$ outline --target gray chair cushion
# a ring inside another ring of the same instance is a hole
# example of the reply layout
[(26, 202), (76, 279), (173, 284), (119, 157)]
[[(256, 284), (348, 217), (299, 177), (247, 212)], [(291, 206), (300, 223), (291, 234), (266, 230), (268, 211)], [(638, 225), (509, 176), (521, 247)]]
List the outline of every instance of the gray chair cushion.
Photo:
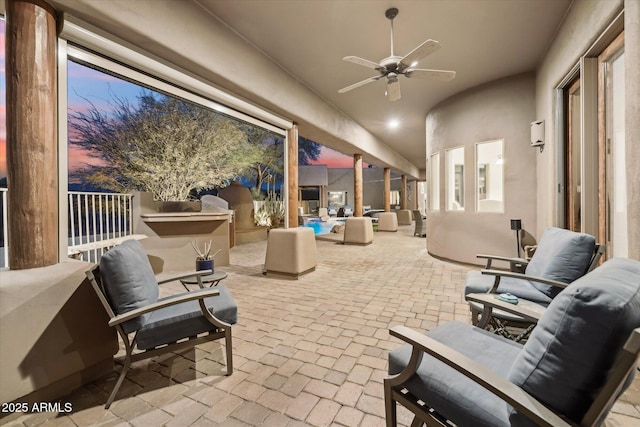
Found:
[[(138, 240), (128, 240), (109, 250), (100, 259), (100, 272), (103, 284), (112, 308), (117, 315), (154, 303), (158, 300), (159, 291), (157, 282), (145, 251)], [(123, 323), (122, 326), (125, 332), (129, 333), (139, 329), (147, 320), (150, 314), (146, 314), (139, 317)]]
[[(525, 270), (525, 274), (532, 276), (545, 278), (567, 283), (572, 282), (586, 273), (595, 250), (595, 238), (591, 235), (553, 227), (548, 227), (543, 234), (534, 255)], [(555, 297), (562, 289), (553, 286), (532, 282), (534, 286), (551, 298)]]
[(617, 353), (633, 329), (640, 326), (640, 262), (628, 259), (612, 259), (590, 273), (572, 283), (552, 301), (513, 364), (507, 378), (538, 399), (578, 423), (592, 403), (596, 392), (602, 387), (607, 371), (612, 367)]
[[(548, 304), (552, 300), (549, 296), (542, 292), (529, 281), (510, 278), (501, 278), (500, 285), (498, 286), (497, 293), (504, 293), (508, 292), (527, 300), (540, 303), (544, 305)], [(475, 293), (488, 293), (494, 282), (495, 276), (481, 274), (481, 272), (476, 270), (472, 270), (467, 273), (465, 283), (464, 294)]]
[[(137, 348), (144, 350), (156, 347), (160, 345), (171, 343), (184, 338), (206, 332), (215, 330), (217, 328), (203, 316), (198, 301), (190, 301), (154, 311), (146, 323), (137, 333)], [(219, 319), (230, 324), (237, 324), (237, 306), (229, 290), (224, 285), (215, 287), (220, 291), (220, 295), (214, 297), (206, 298), (205, 302), (210, 311)], [(160, 299), (160, 301), (175, 298), (177, 295)], [(200, 292), (203, 290), (196, 290), (189, 293)]]
[[(461, 426), (484, 426), (489, 427), (510, 426), (509, 420), (510, 406), (487, 390), (443, 363), (425, 354), (416, 375), (403, 385), (416, 396), (428, 397), (427, 404), (448, 419)], [(506, 377), (522, 345), (495, 335), (483, 330), (456, 321), (452, 321), (430, 331), (426, 335), (473, 359), (501, 376)], [(389, 353), (389, 375), (398, 374), (408, 363), (411, 352), (411, 346), (407, 344)]]

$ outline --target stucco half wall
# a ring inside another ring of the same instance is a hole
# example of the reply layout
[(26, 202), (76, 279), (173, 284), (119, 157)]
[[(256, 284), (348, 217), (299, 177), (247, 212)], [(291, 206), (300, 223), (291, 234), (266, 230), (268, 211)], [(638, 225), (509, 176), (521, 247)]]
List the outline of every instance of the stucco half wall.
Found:
[[(426, 119), (426, 150), (428, 156), (440, 152), (440, 205), (435, 209), (431, 205), (427, 217), (427, 249), (432, 255), (466, 263), (478, 263), (475, 254), (484, 253), (508, 256), (516, 256), (515, 234), (510, 228), (510, 219), (520, 218), (524, 229), (535, 235), (536, 225), (536, 157), (538, 150), (530, 147), (530, 124), (535, 118), (535, 81), (533, 72), (498, 80), (472, 89), (448, 99), (431, 110)], [(476, 199), (475, 147), (478, 142), (503, 139), (504, 173), (504, 213), (480, 213), (476, 211)], [(464, 146), (464, 211), (447, 211), (445, 203), (445, 150)]]
[(52, 266), (33, 269), (0, 271), (0, 341), (2, 348), (0, 355), (0, 402), (9, 402), (19, 398), (23, 402), (31, 402), (55, 400), (94, 379), (113, 370), (113, 355), (119, 350), (115, 330), (107, 325), (108, 317), (85, 275), (91, 264), (86, 262), (69, 260)]

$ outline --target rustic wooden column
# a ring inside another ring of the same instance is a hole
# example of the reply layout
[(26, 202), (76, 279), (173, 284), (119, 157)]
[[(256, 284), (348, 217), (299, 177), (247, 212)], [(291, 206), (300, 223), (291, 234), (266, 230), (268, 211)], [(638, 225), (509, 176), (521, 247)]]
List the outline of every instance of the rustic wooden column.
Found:
[(287, 131), (287, 157), (288, 175), (287, 179), (288, 199), (287, 203), (288, 209), (288, 228), (294, 228), (298, 226), (298, 141), (298, 128), (295, 123), (292, 128)]
[(7, 0), (6, 41), (7, 162), (8, 168), (8, 231), (9, 267), (13, 270), (41, 267), (56, 264), (58, 260), (58, 203), (57, 122), (56, 12), (52, 7), (40, 0)]
[(354, 154), (354, 216), (359, 217), (363, 216), (363, 184), (362, 161), (362, 154)]
[(390, 168), (386, 167), (388, 168), (384, 168), (384, 208), (385, 212), (390, 212), (390, 197), (391, 187), (390, 178), (391, 174), (390, 172)]
[(407, 179), (406, 175), (401, 175), (401, 188), (400, 209), (403, 209), (401, 210), (407, 209)]

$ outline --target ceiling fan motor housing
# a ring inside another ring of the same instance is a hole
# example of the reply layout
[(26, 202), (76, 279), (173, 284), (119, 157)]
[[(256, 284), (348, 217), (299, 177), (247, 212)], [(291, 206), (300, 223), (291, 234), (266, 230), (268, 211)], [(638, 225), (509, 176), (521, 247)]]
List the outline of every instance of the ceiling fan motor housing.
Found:
[(397, 8), (390, 8), (386, 10), (385, 15), (388, 19), (392, 20), (397, 16), (399, 11), (398, 10)]

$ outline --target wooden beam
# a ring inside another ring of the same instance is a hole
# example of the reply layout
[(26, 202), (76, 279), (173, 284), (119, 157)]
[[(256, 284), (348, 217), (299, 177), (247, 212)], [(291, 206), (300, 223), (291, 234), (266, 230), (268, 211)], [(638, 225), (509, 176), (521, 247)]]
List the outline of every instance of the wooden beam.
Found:
[(354, 193), (355, 191), (354, 200), (354, 216), (359, 217), (363, 216), (363, 184), (362, 161), (362, 154), (354, 154)]
[(6, 38), (6, 68), (7, 108), (8, 224), (9, 267), (13, 270), (43, 267), (58, 263), (58, 190), (57, 137), (57, 121), (56, 12), (52, 7), (40, 0), (7, 0)]
[(390, 168), (386, 167), (388, 168), (384, 168), (384, 208), (385, 212), (390, 212), (390, 194), (391, 190), (390, 175)]
[(287, 227), (294, 228), (298, 226), (298, 141), (298, 128), (295, 123), (292, 128), (287, 131), (287, 165), (288, 169), (287, 178), (288, 200), (287, 204), (288, 208), (288, 223)]

